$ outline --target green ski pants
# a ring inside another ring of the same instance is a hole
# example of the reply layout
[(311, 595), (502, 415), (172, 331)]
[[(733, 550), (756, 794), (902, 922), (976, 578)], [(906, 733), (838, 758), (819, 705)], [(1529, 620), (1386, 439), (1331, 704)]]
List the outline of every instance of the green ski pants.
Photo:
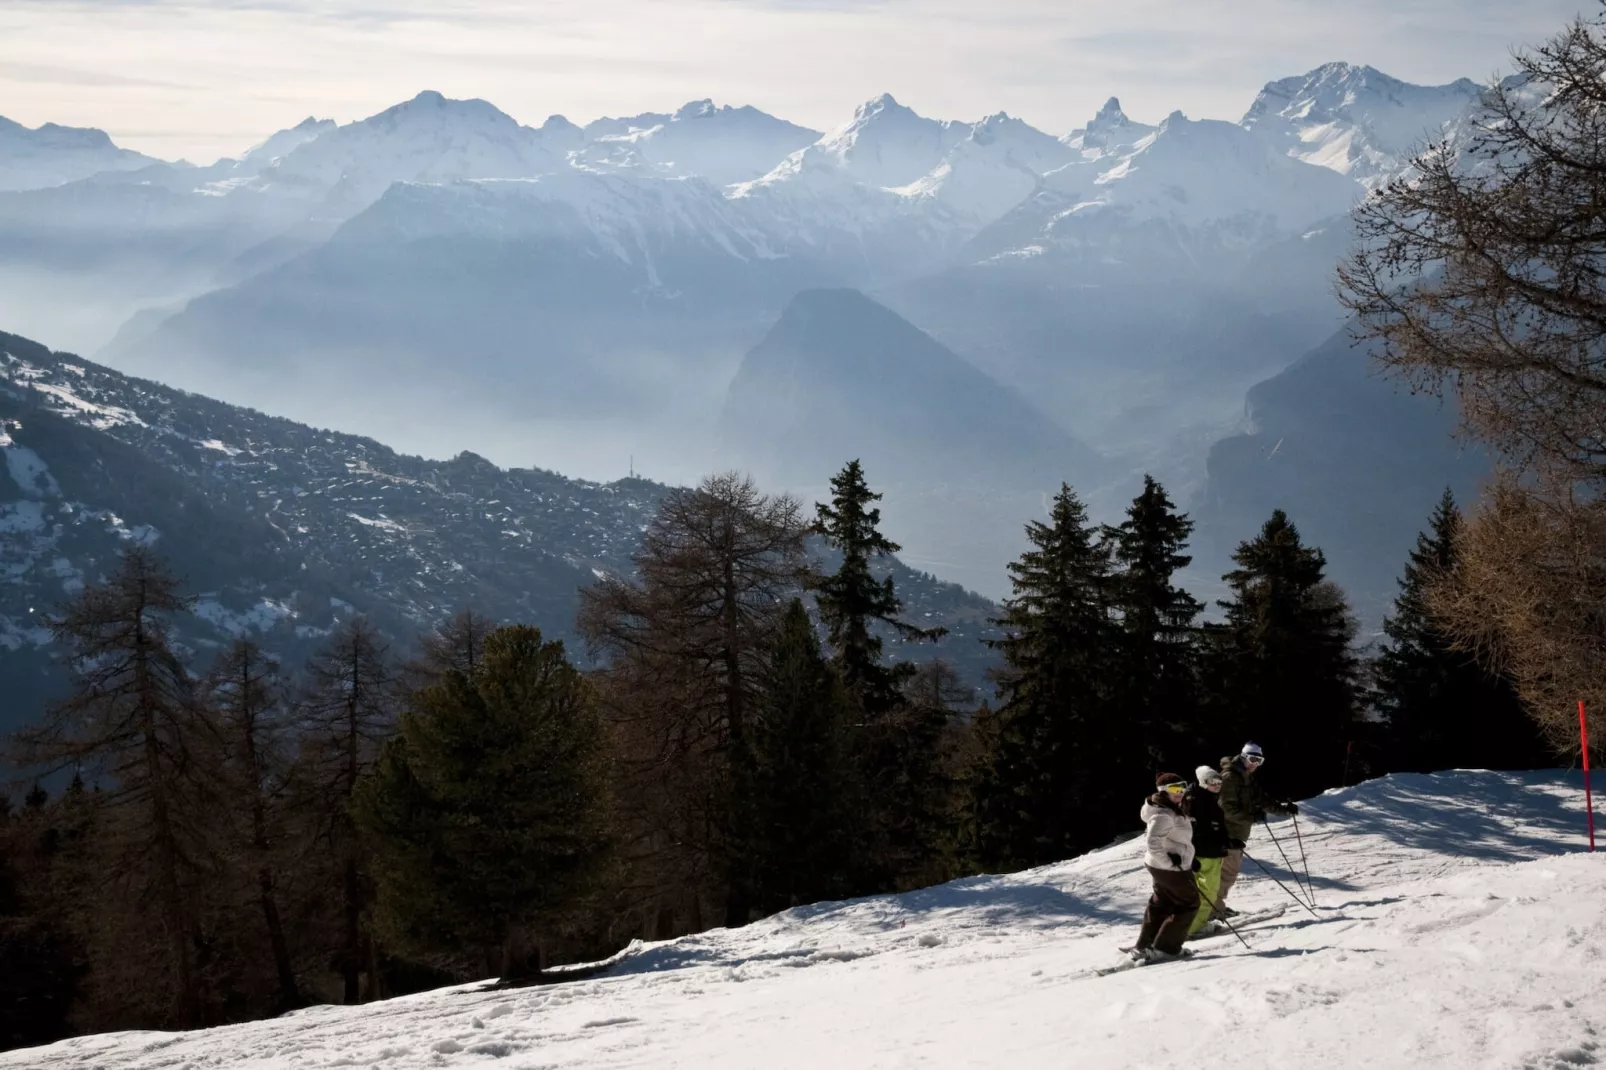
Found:
[(1190, 935), (1202, 928), (1210, 918), (1212, 911), (1212, 903), (1218, 901), (1224, 858), (1198, 858), (1200, 868), (1192, 874), (1196, 886), (1200, 893), (1200, 902), (1199, 907), (1188, 929)]

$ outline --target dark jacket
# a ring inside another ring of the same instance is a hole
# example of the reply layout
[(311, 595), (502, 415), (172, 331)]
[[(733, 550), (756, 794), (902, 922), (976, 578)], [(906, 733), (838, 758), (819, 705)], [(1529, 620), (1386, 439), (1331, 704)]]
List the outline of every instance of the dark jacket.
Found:
[(1224, 816), (1229, 838), (1240, 843), (1248, 839), (1256, 822), (1262, 820), (1268, 811), (1286, 813), (1286, 807), (1273, 799), (1264, 791), (1254, 775), (1248, 772), (1238, 758), (1224, 758), (1221, 763), (1224, 785), (1219, 797), (1219, 806)]
[(1201, 858), (1224, 858), (1228, 852), (1230, 835), (1216, 794), (1201, 786), (1196, 786), (1190, 794), (1189, 812), (1193, 818), (1192, 837), (1196, 855)]

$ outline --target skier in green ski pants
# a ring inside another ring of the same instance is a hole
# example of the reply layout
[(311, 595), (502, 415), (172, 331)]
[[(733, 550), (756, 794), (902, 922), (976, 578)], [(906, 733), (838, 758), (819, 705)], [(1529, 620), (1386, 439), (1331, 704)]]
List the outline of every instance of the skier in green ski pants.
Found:
[(1218, 797), (1223, 785), (1223, 777), (1217, 769), (1207, 765), (1196, 768), (1196, 785), (1189, 793), (1189, 813), (1193, 817), (1192, 840), (1199, 866), (1192, 876), (1200, 895), (1199, 907), (1188, 928), (1188, 937), (1193, 937), (1205, 930), (1210, 921), (1214, 905), (1218, 901), (1223, 864), (1229, 850), (1229, 838), (1225, 818), (1220, 807)]

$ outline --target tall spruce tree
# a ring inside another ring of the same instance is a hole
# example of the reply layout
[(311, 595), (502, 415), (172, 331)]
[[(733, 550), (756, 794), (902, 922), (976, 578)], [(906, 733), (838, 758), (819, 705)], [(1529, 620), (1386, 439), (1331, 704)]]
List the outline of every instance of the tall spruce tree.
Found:
[(1133, 782), (1141, 785), (1144, 768), (1192, 768), (1188, 759), (1204, 742), (1198, 738), (1199, 677), (1197, 620), (1202, 604), (1174, 583), (1175, 574), (1192, 562), (1185, 549), (1194, 522), (1176, 510), (1162, 486), (1146, 474), (1143, 491), (1132, 502), (1124, 522), (1106, 531), (1117, 569), (1111, 589), (1120, 624), (1111, 680), (1119, 723), (1132, 733), (1132, 743), (1122, 748), (1120, 761), (1128, 763)]
[(1479, 664), (1473, 654), (1456, 649), (1434, 621), (1428, 605), (1428, 590), (1434, 582), (1447, 578), (1456, 570), (1464, 521), (1448, 488), (1432, 514), (1429, 531), (1420, 534), (1405, 566), (1394, 613), (1383, 624), (1388, 641), (1374, 664), (1379, 708), (1388, 719), (1389, 765), (1398, 770), (1425, 772), (1454, 768), (1528, 769), (1546, 767), (1554, 760), (1508, 679)]
[(901, 641), (935, 641), (945, 634), (943, 629), (923, 629), (900, 620), (901, 604), (891, 575), (876, 580), (872, 563), (901, 549), (879, 531), (880, 511), (874, 504), (883, 496), (869, 489), (861, 463), (854, 459), (831, 480), (832, 502), (817, 504), (816, 532), (842, 557), (836, 571), (816, 581), (816, 600), (832, 650), (832, 660), (859, 711), (855, 751), (861, 782), (867, 786), (866, 837), (873, 847), (865, 853), (875, 863), (866, 877), (870, 888), (889, 889), (906, 885), (911, 866), (920, 866), (944, 814), (931, 808), (929, 791), (911, 789), (911, 780), (923, 780), (936, 766), (940, 736), (921, 730), (906, 714), (903, 687), (918, 670), (908, 661), (887, 663), (880, 629), (889, 630)]
[(902, 548), (879, 532), (880, 510), (873, 505), (883, 497), (869, 489), (861, 463), (854, 459), (831, 479), (832, 502), (816, 504), (816, 531), (842, 558), (836, 571), (816, 582), (816, 597), (821, 617), (826, 625), (834, 662), (868, 716), (874, 718), (892, 709), (901, 701), (900, 686), (915, 670), (907, 661), (889, 665), (884, 660), (884, 641), (874, 628), (879, 624), (905, 640), (935, 640), (943, 634), (942, 629), (922, 629), (898, 619), (902, 608), (891, 575), (877, 581), (871, 565), (876, 559), (896, 554)]
[(1116, 634), (1111, 617), (1112, 584), (1110, 550), (1088, 518), (1085, 506), (1069, 486), (1063, 486), (1053, 502), (1049, 522), (1031, 521), (1025, 530), (1032, 548), (1009, 566), (1013, 591), (997, 624), (1006, 634), (989, 644), (1001, 651), (1005, 665), (999, 676), (999, 705), (988, 726), (989, 745), (976, 781), (975, 832), (978, 860), (990, 867), (1021, 867), (1057, 860), (1105, 842), (1121, 827), (1122, 802), (1129, 803), (1133, 785), (1121, 783), (1115, 760), (1129, 733), (1116, 719), (1110, 695), (1110, 662)]
[(1233, 558), (1239, 567), (1224, 576), (1233, 597), (1220, 603), (1227, 620), (1212, 629), (1213, 693), (1210, 697), (1221, 733), (1255, 739), (1267, 747), (1273, 779), (1292, 795), (1295, 788), (1318, 790), (1341, 782), (1347, 745), (1356, 737), (1359, 665), (1351, 647), (1356, 628), (1341, 590), (1325, 579), (1325, 555), (1317, 548), (1304, 546), (1297, 529), (1282, 510), (1276, 510), (1255, 538), (1241, 543)]
[(374, 773), (360, 785), (353, 807), (376, 858), (376, 912), (382, 928), (399, 947), (448, 957), (467, 948), (481, 949), (487, 974), (516, 977), (541, 964), (531, 953), (539, 930), (561, 921), (595, 890), (609, 854), (607, 737), (592, 687), (567, 659), (561, 642), (547, 642), (533, 626), (510, 626), (487, 635), (473, 669), (448, 668), (437, 682), (413, 696), (396, 738), (387, 743)]

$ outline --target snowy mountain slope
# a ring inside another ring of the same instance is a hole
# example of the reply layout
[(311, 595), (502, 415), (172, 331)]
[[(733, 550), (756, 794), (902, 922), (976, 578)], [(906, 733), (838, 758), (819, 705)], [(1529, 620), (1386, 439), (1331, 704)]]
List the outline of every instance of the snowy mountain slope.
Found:
[(998, 219), (1038, 188), (1044, 175), (1076, 158), (1075, 148), (1001, 112), (972, 125), (968, 136), (950, 149), (940, 164), (916, 181), (893, 191), (914, 199), (931, 198), (978, 227)]
[(1404, 167), (1413, 149), (1436, 136), (1477, 102), (1482, 87), (1466, 78), (1442, 86), (1420, 86), (1402, 82), (1371, 67), (1338, 62), (1326, 64), (1306, 74), (1267, 83), (1239, 123), (1294, 158), (1344, 174), (1371, 187)]
[(397, 181), (439, 182), (479, 178), (524, 178), (548, 173), (565, 166), (567, 145), (551, 145), (542, 132), (522, 125), (484, 100), (449, 100), (437, 92), (427, 91), (375, 115), (328, 131), (294, 149), (261, 174), (264, 186), (308, 187), (328, 193), (338, 190), (341, 202), (360, 211)]
[(0, 191), (28, 190), (58, 186), (107, 171), (131, 171), (161, 162), (134, 151), (117, 147), (106, 133), (97, 129), (66, 127), (51, 123), (32, 129), (0, 116)]
[(238, 162), (260, 168), (270, 165), (284, 156), (321, 135), (337, 128), (337, 124), (332, 120), (322, 120), (310, 116), (294, 127), (279, 131), (249, 149), (241, 155)]
[(827, 134), (786, 163), (787, 173), (807, 173), (817, 170), (836, 171), (861, 184), (875, 188), (901, 187), (917, 180), (939, 164), (947, 152), (971, 133), (967, 124), (923, 117), (898, 102), (891, 94), (884, 94), (859, 106), (851, 120)]
[[(537, 468), (501, 468), (467, 451), (443, 462), (400, 454), (370, 439), (321, 430), (129, 376), (0, 332), (0, 697), (0, 734), (12, 730), (61, 689), (49, 634), (38, 622), (86, 581), (104, 574), (120, 548), (136, 538), (167, 554), (201, 605), (181, 638), (204, 658), (234, 635), (249, 633), (292, 665), (299, 664), (339, 618), (362, 611), (401, 646), (451, 613), (468, 606), (497, 619), (533, 623), (555, 638), (569, 635), (580, 589), (602, 573), (628, 570), (641, 528), (667, 487), (639, 478), (598, 485)], [(979, 683), (991, 658), (978, 640), (997, 609), (984, 600), (895, 563), (898, 586), (915, 618), (949, 625), (955, 641), (925, 648), (958, 663)]]
[[(0, 1056), (0, 1066), (47, 1070), (192, 1070), (219, 1065), (245, 1070), (382, 1064), (388, 1067), (714, 1067), (1101, 1067), (1113, 1070), (1198, 1065), (1223, 1052), (1245, 1067), (1502, 1067), (1559, 1070), (1600, 1061), (1606, 998), (1599, 985), (1606, 863), (1583, 853), (1582, 795), (1576, 774), (1456, 772), (1383, 778), (1314, 799), (1301, 814), (1318, 911), (1307, 915), (1251, 865), (1233, 899), (1244, 909), (1288, 905), (1287, 913), (1246, 930), (1249, 950), (1229, 936), (1197, 943), (1194, 961), (1098, 977), (1136, 930), (1148, 884), (1132, 842), (1050, 867), (1007, 876), (974, 878), (909, 894), (800, 908), (751, 925), (632, 948), (598, 978), (516, 991), (447, 989), (358, 1008), (315, 1008), (274, 1020), (185, 1034), (109, 1033)], [(1250, 846), (1264, 860), (1277, 857), (1261, 831)]]
[(689, 102), (671, 115), (645, 115), (623, 120), (603, 120), (587, 125), (585, 135), (591, 139), (578, 153), (578, 161), (593, 167), (628, 167), (639, 163), (671, 177), (698, 176), (721, 186), (756, 179), (772, 170), (781, 160), (818, 140), (820, 133), (774, 117), (752, 107), (717, 106), (710, 100)]
[(1044, 186), (1067, 206), (1047, 220), (1047, 233), (1095, 214), (1116, 212), (1130, 225), (1156, 220), (1190, 229), (1254, 219), (1257, 227), (1245, 237), (1264, 242), (1258, 231), (1287, 235), (1346, 212), (1360, 195), (1356, 184), (1337, 174), (1288, 158), (1235, 124), (1212, 120), (1192, 120), (1176, 111), (1127, 150), (1108, 153), (1054, 170), (1046, 176)]

